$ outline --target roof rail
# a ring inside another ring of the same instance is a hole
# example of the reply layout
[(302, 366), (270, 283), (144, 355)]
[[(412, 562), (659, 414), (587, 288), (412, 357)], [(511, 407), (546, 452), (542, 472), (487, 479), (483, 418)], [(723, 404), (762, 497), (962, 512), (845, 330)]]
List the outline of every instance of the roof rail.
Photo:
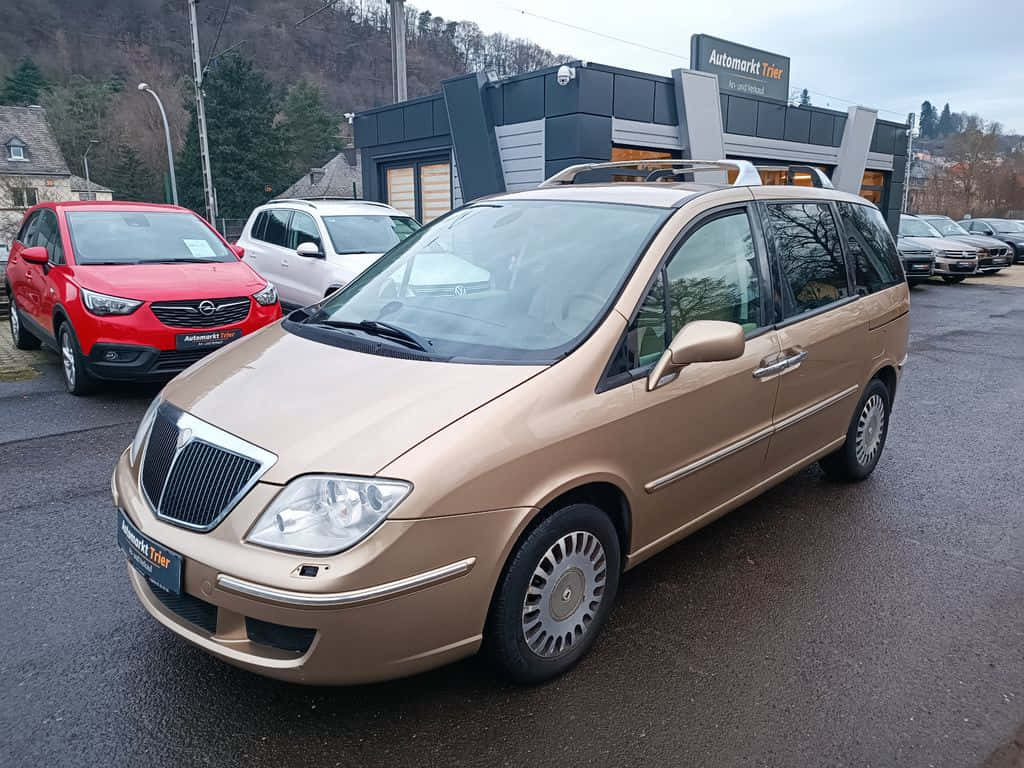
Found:
[(759, 186), (762, 182), (755, 166), (748, 161), (725, 159), (714, 161), (704, 161), (669, 159), (645, 159), (647, 160), (604, 162), (573, 165), (550, 177), (540, 184), (540, 188), (571, 184), (579, 174), (596, 170), (623, 169), (634, 169), (640, 171), (650, 170), (643, 180), (656, 180), (652, 177), (662, 178), (669, 176), (699, 172), (737, 170), (737, 177), (731, 186)]
[(388, 204), (377, 201), (356, 198), (337, 196), (312, 196), (314, 197), (292, 198), (275, 198), (268, 202), (280, 203), (281, 202), (305, 204), (315, 208), (315, 202), (355, 202), (383, 207), (390, 207)]
[(315, 205), (310, 201), (299, 198), (274, 198), (266, 202), (271, 203), (290, 203), (305, 204), (311, 207), (315, 207)]
[(797, 173), (804, 173), (809, 175), (813, 186), (818, 188), (831, 189), (835, 189), (828, 176), (819, 168), (815, 166), (805, 165), (781, 165), (777, 166), (759, 165), (755, 167), (758, 172), (763, 171), (787, 172), (787, 185), (793, 185), (795, 177)]

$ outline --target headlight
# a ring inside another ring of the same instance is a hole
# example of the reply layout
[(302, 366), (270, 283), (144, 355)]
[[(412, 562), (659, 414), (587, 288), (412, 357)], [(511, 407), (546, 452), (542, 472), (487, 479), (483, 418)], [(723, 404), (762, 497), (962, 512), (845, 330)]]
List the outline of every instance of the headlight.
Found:
[(265, 288), (253, 295), (253, 297), (260, 305), (267, 306), (275, 304), (278, 300), (278, 296), (276, 288), (273, 284), (268, 282)]
[(134, 465), (152, 425), (157, 411), (162, 401), (159, 396), (154, 399), (145, 413), (140, 423), (134, 438), (131, 444), (129, 453), (130, 459), (130, 463)]
[(370, 534), (411, 491), (411, 484), (398, 480), (351, 477), (335, 475), (311, 475), (294, 479), (279, 493), (262, 514), (246, 538), (247, 542), (275, 549), (314, 555), (334, 554), (351, 547)]
[(142, 301), (111, 296), (95, 292), (82, 288), (81, 293), (83, 302), (88, 310), (97, 315), (129, 315), (142, 305)]

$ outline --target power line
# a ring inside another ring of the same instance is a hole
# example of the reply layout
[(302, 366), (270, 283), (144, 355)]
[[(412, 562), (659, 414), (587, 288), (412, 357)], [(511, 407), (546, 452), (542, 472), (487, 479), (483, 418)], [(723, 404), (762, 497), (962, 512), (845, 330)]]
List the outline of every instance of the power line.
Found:
[(218, 26), (216, 35), (208, 56), (208, 60), (212, 60), (213, 57), (220, 39), (223, 27), (231, 7), (232, 0), (226, 0), (224, 10), (220, 22)]
[(296, 27), (315, 16), (340, 2), (342, 0), (331, 0), (323, 6), (304, 17), (294, 24)]

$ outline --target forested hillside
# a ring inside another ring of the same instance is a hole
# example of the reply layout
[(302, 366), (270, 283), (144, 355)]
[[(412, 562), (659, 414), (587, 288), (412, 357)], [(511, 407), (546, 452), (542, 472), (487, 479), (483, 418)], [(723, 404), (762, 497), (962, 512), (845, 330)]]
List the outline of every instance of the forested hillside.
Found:
[[(325, 4), (325, 0), (203, 0), (198, 9), (204, 63), (210, 60), (207, 87), (211, 150), (222, 214), (239, 217), (269, 189), (281, 189), (301, 173), (325, 161), (340, 145), (347, 127), (341, 114), (389, 102), (392, 89), (387, 4), (381, 0), (345, 0), (297, 24)], [(99, 139), (88, 157), (93, 178), (125, 198), (161, 199), (166, 160), (160, 118), (149, 95), (136, 91), (138, 82), (148, 82), (164, 101), (181, 167), (179, 182), (188, 203), (199, 206), (192, 193), (199, 183), (189, 130), (192, 94), (186, 0), (32, 0), (30, 4), (1, 0), (0, 75), (5, 78), (0, 103), (42, 103), (71, 168), (82, 174), (82, 155), (91, 139)], [(492, 68), (504, 76), (554, 63), (555, 55), (537, 45), (500, 34), (484, 35), (474, 22), (446, 20), (425, 9), (407, 6), (408, 80), (410, 98), (436, 91), (442, 79), (469, 70)], [(245, 185), (240, 193), (228, 183)]]

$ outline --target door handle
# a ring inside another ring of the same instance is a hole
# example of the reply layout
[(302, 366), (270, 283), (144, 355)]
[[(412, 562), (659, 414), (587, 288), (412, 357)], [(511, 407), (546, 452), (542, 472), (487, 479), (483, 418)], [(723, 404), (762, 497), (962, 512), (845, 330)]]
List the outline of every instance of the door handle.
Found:
[(764, 378), (786, 372), (800, 365), (807, 356), (806, 350), (786, 350), (792, 353), (781, 359), (770, 361), (766, 359), (761, 361), (761, 366), (753, 371), (754, 378)]
[(279, 265), (283, 268), (288, 268), (288, 261), (283, 259)]

